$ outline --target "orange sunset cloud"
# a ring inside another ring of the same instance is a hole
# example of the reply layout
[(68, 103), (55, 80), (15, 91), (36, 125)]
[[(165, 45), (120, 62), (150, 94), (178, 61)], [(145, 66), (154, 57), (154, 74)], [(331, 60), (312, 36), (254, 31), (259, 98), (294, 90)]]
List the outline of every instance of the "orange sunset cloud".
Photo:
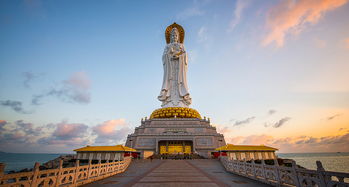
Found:
[(270, 31), (267, 35), (262, 41), (262, 45), (265, 46), (275, 42), (277, 47), (283, 47), (285, 40), (286, 35), (296, 35), (303, 31), (308, 24), (316, 24), (324, 14), (328, 11), (333, 10), (346, 4), (349, 0), (302, 0), (296, 1), (290, 0), (281, 1), (275, 6), (271, 8), (267, 14), (267, 19), (266, 26)]

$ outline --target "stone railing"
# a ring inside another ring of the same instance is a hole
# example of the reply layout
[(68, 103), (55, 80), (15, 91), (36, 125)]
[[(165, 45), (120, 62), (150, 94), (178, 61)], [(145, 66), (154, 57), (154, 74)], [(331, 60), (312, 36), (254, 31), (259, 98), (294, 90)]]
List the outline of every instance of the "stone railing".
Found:
[(225, 156), (220, 157), (221, 162), (227, 171), (239, 175), (268, 184), (272, 186), (283, 186), (310, 187), (349, 187), (349, 173), (333, 172), (329, 171), (325, 171), (320, 161), (316, 162), (317, 166), (317, 170), (313, 170), (305, 169), (297, 167), (294, 161), (292, 163), (292, 167), (279, 166), (277, 160), (274, 160), (274, 165), (266, 165), (262, 159), (261, 164), (256, 164), (253, 160), (249, 163), (245, 161), (231, 160)]
[(63, 161), (61, 160), (58, 169), (39, 170), (40, 164), (36, 162), (33, 171), (28, 172), (24, 172), (9, 174), (4, 174), (4, 164), (0, 164), (0, 187), (13, 187), (17, 186), (26, 187), (48, 186), (52, 187), (65, 186), (78, 186), (96, 181), (125, 171), (129, 165), (131, 161), (131, 157), (126, 157), (125, 160), (121, 161), (110, 162), (94, 164), (90, 161), (88, 165), (81, 166), (78, 160), (76, 162), (75, 167), (63, 168)]

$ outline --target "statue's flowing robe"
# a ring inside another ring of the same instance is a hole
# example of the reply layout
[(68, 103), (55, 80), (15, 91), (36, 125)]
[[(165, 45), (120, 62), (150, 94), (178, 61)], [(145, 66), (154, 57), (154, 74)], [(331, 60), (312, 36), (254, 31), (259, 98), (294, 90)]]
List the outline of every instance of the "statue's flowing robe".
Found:
[[(179, 80), (177, 81), (179, 96), (180, 96), (179, 100), (182, 100), (184, 105), (188, 106), (191, 102), (191, 100), (189, 96), (189, 92), (187, 82), (187, 78), (186, 76), (187, 72), (188, 60), (187, 55), (184, 48), (184, 45), (180, 43), (169, 43), (165, 48), (162, 58), (164, 70), (163, 82), (161, 91), (159, 96), (158, 97), (159, 100), (163, 102), (163, 106), (167, 103), (172, 101), (171, 96), (171, 94), (175, 94), (176, 93), (171, 93), (172, 81), (170, 80)], [(172, 59), (173, 54), (172, 53), (170, 49), (174, 46), (172, 45), (179, 45), (183, 52), (180, 54), (178, 59)], [(178, 61), (178, 66), (175, 65), (175, 61)], [(178, 72), (174, 69), (178, 68)], [(172, 77), (174, 76), (179, 76), (177, 77)], [(172, 72), (176, 71), (176, 73)]]

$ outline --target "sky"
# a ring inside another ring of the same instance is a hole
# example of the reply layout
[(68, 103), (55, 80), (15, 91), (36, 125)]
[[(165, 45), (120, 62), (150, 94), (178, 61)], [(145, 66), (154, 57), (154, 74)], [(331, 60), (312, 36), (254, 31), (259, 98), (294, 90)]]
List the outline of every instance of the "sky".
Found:
[(185, 33), (184, 43), (189, 57), (188, 74), (188, 84), (193, 103), (191, 107), (197, 109), (202, 116), (210, 117), (212, 126), (225, 135), (226, 143), (250, 145), (267, 145), (279, 148), (279, 152), (349, 152), (349, 0), (224, 0), (134, 1), (110, 0), (102, 1), (81, 1), (2, 0), (0, 7), (0, 151), (26, 153), (68, 153), (77, 148), (88, 145), (106, 145), (123, 144), (127, 136), (140, 124), (141, 118), (147, 117), (162, 104), (156, 99), (161, 89), (163, 72), (162, 55), (166, 43), (164, 34), (166, 27), (175, 22), (183, 26)]

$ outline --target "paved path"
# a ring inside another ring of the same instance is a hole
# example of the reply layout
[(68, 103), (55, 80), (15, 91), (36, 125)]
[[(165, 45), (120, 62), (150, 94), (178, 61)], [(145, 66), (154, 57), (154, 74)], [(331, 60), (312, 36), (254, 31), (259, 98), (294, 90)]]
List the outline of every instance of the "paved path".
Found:
[(152, 162), (148, 160), (137, 160), (133, 161), (127, 170), (123, 173), (86, 185), (87, 187), (106, 186), (122, 186), (145, 187), (156, 187), (160, 186), (177, 187), (184, 187), (188, 186), (193, 187), (217, 187), (230, 186), (253, 187), (264, 187), (268, 186), (252, 180), (226, 172), (225, 170), (218, 160), (204, 159), (200, 159), (198, 160), (153, 160)]

